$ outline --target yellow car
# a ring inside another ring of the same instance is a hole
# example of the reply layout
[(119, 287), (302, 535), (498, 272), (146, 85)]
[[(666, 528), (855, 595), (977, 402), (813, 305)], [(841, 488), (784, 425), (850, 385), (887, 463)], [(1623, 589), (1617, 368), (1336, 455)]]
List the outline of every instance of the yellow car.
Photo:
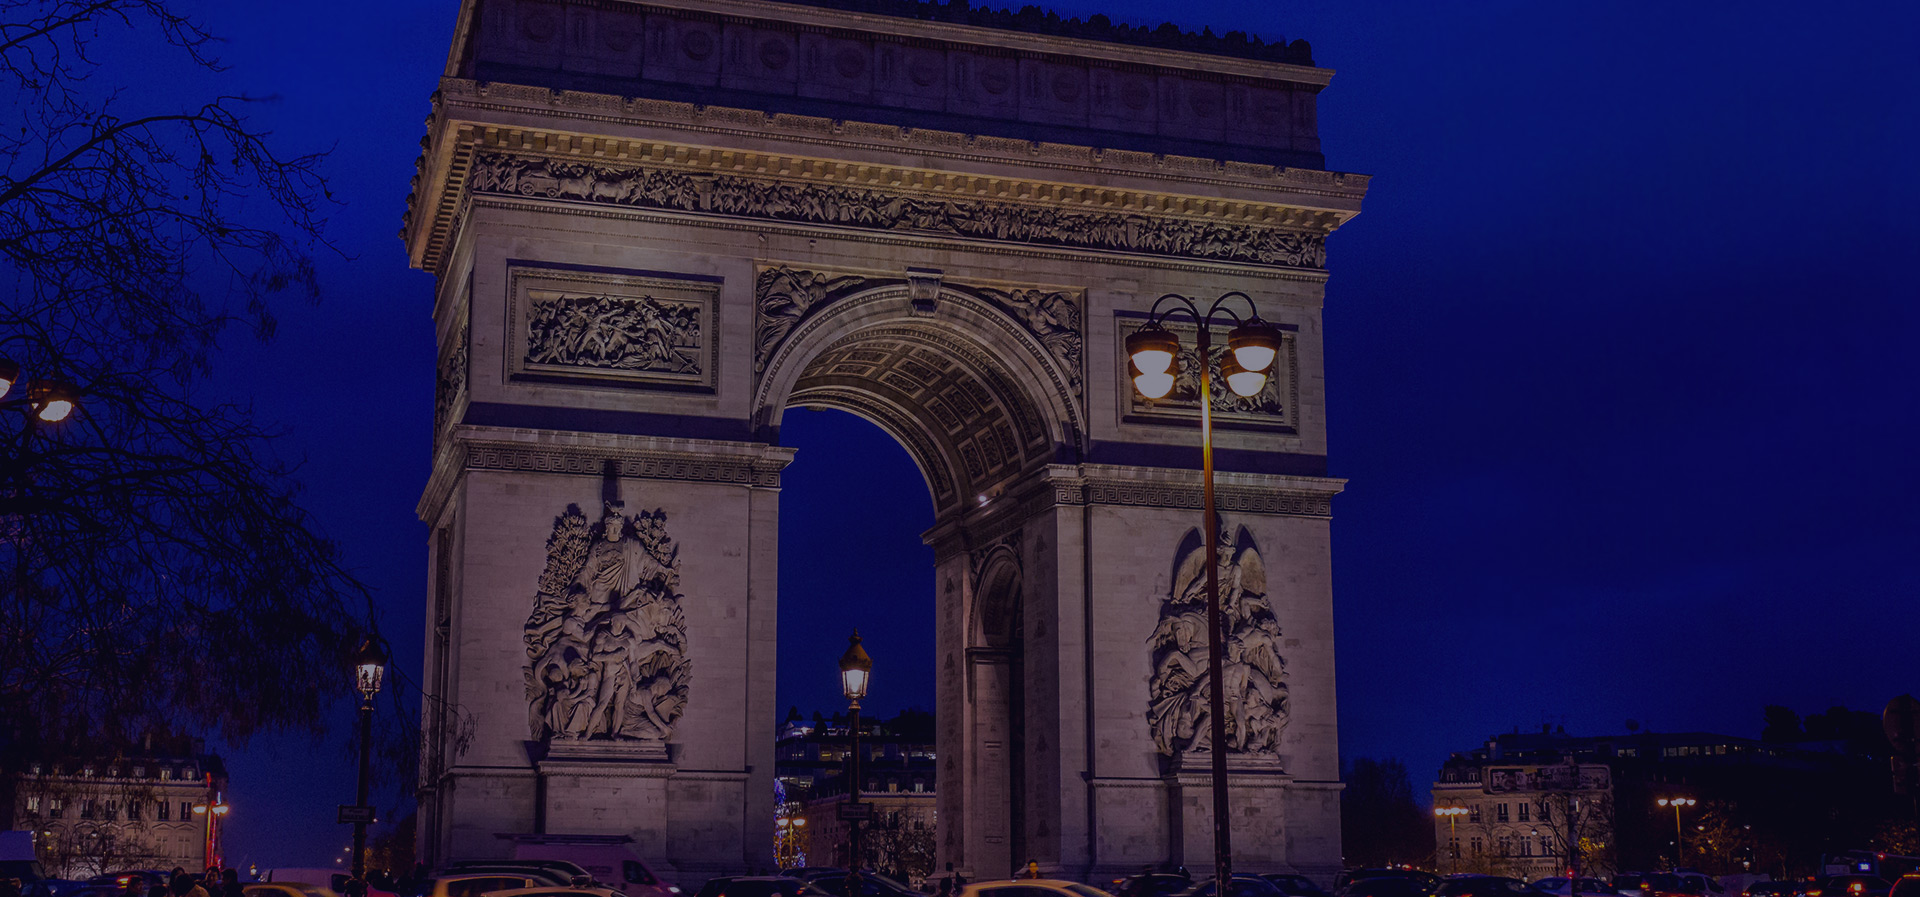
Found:
[(965, 886), (955, 897), (1113, 897), (1107, 891), (1080, 883), (1061, 880), (1037, 879), (1018, 879), (978, 883)]

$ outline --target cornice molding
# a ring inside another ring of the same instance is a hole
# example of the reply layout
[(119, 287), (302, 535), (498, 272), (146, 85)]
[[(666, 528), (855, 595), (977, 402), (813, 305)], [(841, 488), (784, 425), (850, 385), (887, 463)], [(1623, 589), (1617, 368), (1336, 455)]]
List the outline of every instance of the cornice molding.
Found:
[(794, 449), (755, 443), (525, 430), (458, 425), (447, 434), (416, 512), (429, 525), (438, 520), (460, 479), (470, 471), (524, 472), (583, 476), (598, 476), (735, 485), (778, 490), (780, 473), (794, 456)]
[[(477, 151), (492, 150), (609, 165), (646, 165), (679, 172), (774, 177), (794, 182), (896, 191), (903, 195), (999, 202), (1032, 207), (1161, 216), (1212, 224), (1252, 225), (1324, 237), (1356, 214), (1370, 177), (1363, 175), (1059, 144), (639, 98), (445, 78), (436, 96), (427, 149), (418, 161), (401, 233), (416, 267), (437, 271), (465, 197), (468, 170)], [(592, 135), (568, 130), (506, 126), (471, 119), (467, 113), (552, 114), (559, 112), (572, 123), (596, 122), (625, 126), (657, 124), (683, 131), (754, 139), (786, 137), (828, 150), (895, 150), (916, 156), (1057, 170), (1070, 175), (1061, 181), (843, 161), (784, 153)], [(1097, 185), (1114, 174), (1171, 180), (1179, 184), (1273, 191), (1285, 194), (1266, 202)]]

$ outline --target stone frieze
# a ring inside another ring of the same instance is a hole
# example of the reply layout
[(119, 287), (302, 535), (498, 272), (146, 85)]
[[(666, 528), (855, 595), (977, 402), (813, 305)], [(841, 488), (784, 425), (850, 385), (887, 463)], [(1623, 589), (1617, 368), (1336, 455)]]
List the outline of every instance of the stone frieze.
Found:
[(701, 308), (697, 304), (650, 296), (627, 297), (585, 292), (531, 291), (527, 305), (526, 364), (694, 375), (701, 373), (703, 335)]
[(1094, 249), (1317, 270), (1325, 266), (1324, 236), (1250, 224), (1228, 224), (1133, 212), (1068, 211), (1037, 206), (963, 198), (935, 198), (883, 189), (799, 182), (628, 165), (612, 165), (497, 152), (481, 152), (475, 156), (467, 182), (474, 193), (563, 199), (632, 207), (1074, 248)]

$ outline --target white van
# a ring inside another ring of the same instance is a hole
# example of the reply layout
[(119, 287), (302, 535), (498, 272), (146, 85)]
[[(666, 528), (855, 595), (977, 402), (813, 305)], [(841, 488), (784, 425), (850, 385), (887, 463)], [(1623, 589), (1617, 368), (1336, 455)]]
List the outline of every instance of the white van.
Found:
[(571, 862), (581, 867), (602, 886), (622, 892), (627, 897), (678, 897), (680, 889), (660, 879), (634, 851), (632, 837), (625, 835), (538, 835), (503, 834), (498, 836), (514, 843), (513, 858), (517, 860), (557, 860)]

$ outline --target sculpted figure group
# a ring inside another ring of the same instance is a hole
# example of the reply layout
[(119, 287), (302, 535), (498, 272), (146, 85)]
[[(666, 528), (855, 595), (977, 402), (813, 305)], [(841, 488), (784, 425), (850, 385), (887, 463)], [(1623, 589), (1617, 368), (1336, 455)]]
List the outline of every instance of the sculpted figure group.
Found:
[(662, 301), (652, 297), (633, 298), (598, 295), (561, 294), (534, 298), (528, 310), (526, 360), (531, 363), (673, 373), (698, 373), (701, 326), (698, 309), (688, 304)]
[(685, 705), (690, 664), (680, 603), (678, 552), (665, 531), (665, 515), (659, 511), (624, 516), (619, 502), (607, 502), (601, 523), (590, 526), (576, 505), (558, 518), (548, 544), (548, 560), (525, 632), (530, 731), (534, 740), (666, 740)]
[(475, 192), (570, 199), (632, 206), (879, 229), (954, 235), (982, 239), (1118, 250), (1313, 269), (1324, 268), (1324, 237), (1262, 225), (1215, 223), (1130, 212), (1081, 212), (960, 198), (947, 199), (828, 184), (782, 182), (737, 176), (573, 162), (485, 151), (475, 156), (468, 184)]
[[(1258, 757), (1276, 754), (1289, 713), (1285, 663), (1279, 652), (1282, 631), (1268, 598), (1265, 564), (1244, 527), (1235, 540), (1220, 532), (1218, 577), (1225, 634), (1222, 678), (1225, 696), (1227, 750)], [(1171, 592), (1163, 599), (1161, 619), (1149, 640), (1152, 663), (1148, 720), (1159, 753), (1169, 756), (1210, 748), (1210, 685), (1208, 675), (1205, 546), (1196, 540), (1179, 559)]]

